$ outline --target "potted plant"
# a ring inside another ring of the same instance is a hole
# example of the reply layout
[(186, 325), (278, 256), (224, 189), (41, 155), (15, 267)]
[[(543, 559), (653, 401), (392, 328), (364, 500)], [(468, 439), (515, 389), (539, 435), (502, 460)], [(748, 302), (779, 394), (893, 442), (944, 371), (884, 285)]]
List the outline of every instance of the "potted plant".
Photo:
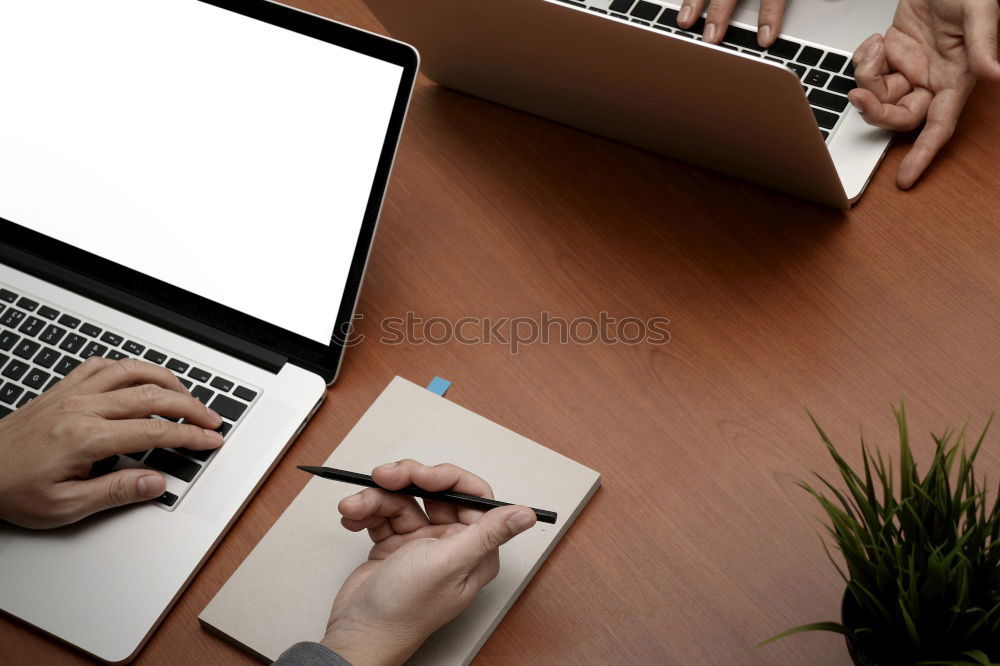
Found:
[(803, 482), (801, 486), (818, 500), (829, 521), (826, 527), (847, 568), (839, 566), (824, 543), (828, 556), (846, 582), (841, 622), (824, 622), (797, 627), (765, 641), (761, 646), (783, 637), (807, 631), (833, 631), (844, 635), (853, 661), (859, 666), (936, 665), (973, 666), (1000, 662), (1000, 492), (989, 494), (985, 481), (978, 483), (973, 468), (990, 423), (968, 452), (964, 429), (955, 436), (949, 431), (934, 437), (936, 448), (926, 472), (921, 477), (911, 451), (904, 407), (894, 410), (898, 424), (900, 447), (898, 469), (878, 451), (873, 457), (862, 440), (862, 465), (856, 470), (845, 461), (814, 418), (813, 423), (836, 464), (846, 489), (839, 490), (820, 476), (822, 492)]

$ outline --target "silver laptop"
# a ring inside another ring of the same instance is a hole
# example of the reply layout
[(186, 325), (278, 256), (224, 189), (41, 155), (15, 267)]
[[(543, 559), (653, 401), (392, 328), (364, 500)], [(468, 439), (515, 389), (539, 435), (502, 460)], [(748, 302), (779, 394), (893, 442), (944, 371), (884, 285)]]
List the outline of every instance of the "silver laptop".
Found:
[(854, 86), (849, 54), (871, 33), (884, 31), (891, 23), (895, 3), (866, 0), (790, 0), (780, 41), (766, 51), (757, 45), (755, 2), (743, 1), (721, 47), (700, 42), (701, 20), (691, 32), (677, 27), (677, 5), (656, 0), (423, 0), (419, 2), (364, 0), (390, 33), (421, 50), (423, 71), (437, 83), (560, 122), (747, 179), (831, 206), (845, 208), (858, 200), (886, 150), (892, 134), (868, 126), (848, 102), (846, 92)]
[(317, 407), (337, 374), (415, 76), (418, 56), (408, 46), (263, 0), (0, 0), (0, 285), (0, 418), (33, 400), (89, 356), (141, 359), (171, 369), (195, 395), (224, 416), (225, 444), (215, 453), (160, 449), (98, 461), (92, 476), (128, 466), (158, 469), (167, 477), (167, 492), (155, 501), (100, 514), (68, 528), (34, 532), (0, 524), (0, 609), (109, 663), (133, 658)]

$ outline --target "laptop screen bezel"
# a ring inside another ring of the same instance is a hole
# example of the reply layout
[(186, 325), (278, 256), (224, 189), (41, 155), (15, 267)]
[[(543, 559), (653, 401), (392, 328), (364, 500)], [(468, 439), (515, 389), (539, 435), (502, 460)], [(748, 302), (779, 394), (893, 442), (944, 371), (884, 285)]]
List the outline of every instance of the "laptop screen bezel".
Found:
[[(413, 48), (405, 44), (267, 0), (197, 0), (204, 3), (400, 66), (402, 74), (340, 305), (331, 342), (325, 345), (119, 264), (0, 218), (0, 242), (129, 294), (287, 357), (291, 362), (319, 374), (330, 384), (334, 379), (345, 349), (344, 335), (351, 323), (418, 67), (418, 55)], [(150, 247), (155, 252), (157, 231), (149, 231)]]

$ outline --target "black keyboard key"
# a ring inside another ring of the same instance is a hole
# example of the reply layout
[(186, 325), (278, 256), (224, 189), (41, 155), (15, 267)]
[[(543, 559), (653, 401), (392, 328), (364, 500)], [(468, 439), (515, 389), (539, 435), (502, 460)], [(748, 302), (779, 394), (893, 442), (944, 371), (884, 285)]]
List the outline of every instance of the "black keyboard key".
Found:
[(113, 333), (107, 330), (101, 337), (101, 341), (113, 347), (120, 346), (125, 339), (121, 336)]
[(10, 357), (6, 355), (2, 354), (0, 354), (0, 368), (2, 368), (10, 359)]
[(9, 405), (13, 405), (25, 390), (23, 388), (10, 382), (6, 382), (0, 389), (0, 402)]
[(32, 337), (36, 336), (45, 328), (46, 322), (43, 320), (36, 317), (28, 317), (27, 319), (19, 329), (20, 332)]
[(662, 8), (661, 6), (644, 0), (638, 0), (638, 1), (631, 11), (631, 16), (648, 21), (653, 21), (658, 15)]
[(87, 341), (86, 339), (76, 334), (69, 334), (64, 341), (59, 347), (62, 350), (72, 354), (79, 352), (79, 351)]
[(163, 504), (169, 507), (173, 506), (176, 502), (178, 498), (175, 494), (169, 492), (165, 492), (164, 494), (154, 500), (159, 503)]
[(253, 401), (256, 398), (257, 394), (256, 392), (250, 389), (243, 386), (240, 386), (233, 392), (236, 397), (249, 402)]
[(757, 33), (746, 29), (734, 26), (729, 26), (724, 37), (724, 42), (732, 43), (743, 48), (750, 49), (756, 51), (764, 51), (763, 47), (759, 46), (757, 39)]
[(17, 299), (17, 294), (6, 289), (0, 288), (0, 300), (10, 303), (14, 303)]
[(191, 377), (194, 380), (203, 383), (207, 383), (211, 377), (211, 374), (206, 371), (196, 367), (191, 369), (187, 376)]
[(150, 349), (144, 354), (143, 358), (148, 361), (152, 363), (160, 365), (164, 363), (167, 359), (167, 355), (152, 349)]
[(27, 315), (22, 311), (13, 308), (9, 308), (0, 319), (0, 325), (2, 325), (13, 329), (17, 327), (24, 319)]
[(43, 342), (49, 345), (57, 345), (66, 333), (67, 330), (53, 324), (50, 324), (43, 332), (40, 338)]
[(786, 60), (791, 60), (799, 50), (800, 45), (785, 39), (778, 38), (767, 50), (770, 55)]
[(820, 64), (820, 68), (824, 69), (830, 72), (838, 73), (841, 72), (848, 60), (848, 56), (832, 53), (827, 53)]
[(633, 4), (635, 0), (614, 0), (608, 8), (611, 12), (627, 13)]
[(12, 360), (9, 364), (8, 363), (1, 374), (2, 376), (17, 381), (29, 370), (30, 366), (22, 361)]
[(191, 391), (192, 396), (203, 403), (207, 405), (209, 400), (211, 399), (215, 392), (201, 385), (194, 387)]
[(124, 359), (129, 358), (127, 355), (117, 350), (110, 350), (105, 357), (113, 361), (123, 360)]
[(226, 421), (223, 421), (219, 428), (215, 431), (221, 434), (224, 438), (228, 436), (229, 432), (232, 430), (233, 424)]
[(44, 387), (43, 392), (45, 392), (49, 390), (55, 386), (60, 380), (62, 378), (58, 377), (53, 377), (49, 382), (45, 388)]
[(33, 367), (24, 378), (23, 383), (30, 388), (38, 390), (41, 390), (51, 377), (50, 374), (42, 370)]
[(181, 374), (186, 373), (190, 365), (176, 358), (172, 358), (167, 362), (166, 366), (168, 369), (176, 373)]
[(113, 471), (119, 459), (119, 456), (114, 455), (93, 463), (90, 472), (89, 477), (92, 478), (105, 475)]
[(829, 136), (829, 132), (821, 129), (820, 132), (824, 140), (826, 140)]
[(819, 61), (823, 53), (820, 49), (808, 46), (804, 46), (796, 59), (800, 63), (810, 66), (815, 66)]
[(133, 452), (124, 454), (136, 461), (141, 461), (143, 457), (148, 451)]
[(0, 331), (0, 350), (9, 351), (21, 337), (12, 331), (2, 330), (4, 331)]
[(821, 87), (825, 85), (830, 75), (826, 72), (815, 69), (811, 69), (803, 80), (807, 84), (816, 87)]
[(103, 356), (108, 349), (108, 347), (95, 341), (90, 343), (80, 354), (83, 359), (87, 359), (93, 356)]
[(757, 53), (759, 52), (743, 49), (740, 51), (745, 54), (760, 58), (762, 57), (761, 53)]
[(21, 308), (30, 312), (35, 311), (40, 304), (26, 297), (22, 297), (17, 303), (17, 306)]
[(68, 374), (82, 363), (80, 360), (65, 355), (60, 362), (55, 366), (54, 371), (58, 374), (64, 376)]
[(807, 69), (805, 66), (795, 63), (786, 63), (787, 67), (796, 73), (800, 80), (806, 75)]
[(192, 382), (184, 378), (178, 378), (180, 382), (185, 388), (189, 390), (192, 388), (193, 384)]
[(94, 325), (88, 323), (84, 323), (80, 328), (81, 333), (90, 337), (97, 337), (102, 331), (102, 329)]
[(678, 26), (676, 20), (678, 15), (678, 11), (670, 8), (665, 8), (656, 23), (672, 28), (677, 28)]
[(38, 315), (46, 319), (51, 320), (55, 320), (59, 315), (58, 311), (48, 306), (42, 306), (38, 311)]
[(24, 396), (17, 402), (17, 408), (21, 408), (30, 402), (35, 398), (39, 396), (37, 395), (39, 394), (29, 391), (24, 394)]
[(814, 106), (838, 112), (842, 112), (847, 106), (849, 102), (847, 97), (822, 90), (814, 90), (808, 94), (809, 102)]
[(190, 458), (203, 462), (208, 460), (208, 459), (214, 451), (214, 449), (199, 450), (195, 450), (184, 448), (178, 448), (176, 451)]
[(222, 392), (228, 392), (233, 389), (234, 383), (231, 381), (218, 376), (212, 380), (210, 385), (214, 388)]
[(855, 76), (855, 67), (853, 61), (848, 61), (848, 62), (843, 71), (844, 75), (853, 79)]
[(189, 483), (197, 474), (201, 467), (198, 463), (171, 452), (161, 449), (152, 449), (143, 462), (150, 467), (171, 475)]
[(836, 124), (839, 116), (829, 112), (814, 108), (811, 109), (820, 128), (831, 130)]
[(826, 88), (833, 92), (846, 95), (849, 92), (858, 86), (853, 78), (848, 78), (840, 76), (834, 76)]
[(218, 395), (213, 401), (209, 407), (225, 419), (235, 422), (239, 420), (247, 408), (246, 404), (223, 395)]
[(0, 406), (0, 419), (1, 419), (13, 413), (13, 410), (2, 406)]
[(76, 318), (66, 314), (64, 314), (59, 318), (58, 323), (70, 329), (74, 329), (81, 324), (80, 320)]
[(42, 349), (34, 359), (34, 363), (39, 366), (46, 369), (51, 367), (59, 357), (61, 355), (55, 350), (47, 347)]
[(38, 350), (42, 346), (38, 343), (30, 340), (24, 339), (16, 347), (13, 351), (14, 355), (23, 359), (30, 359)]
[(129, 341), (124, 344), (123, 349), (126, 352), (134, 356), (138, 356), (142, 354), (145, 350), (145, 346), (142, 345), (133, 341)]

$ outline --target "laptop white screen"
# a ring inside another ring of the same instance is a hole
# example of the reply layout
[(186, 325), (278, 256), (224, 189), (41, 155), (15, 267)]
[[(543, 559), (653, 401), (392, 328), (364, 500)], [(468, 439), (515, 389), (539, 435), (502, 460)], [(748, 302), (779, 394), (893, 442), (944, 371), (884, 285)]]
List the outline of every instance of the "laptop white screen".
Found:
[(398, 66), (192, 0), (0, 0), (0, 217), (134, 269), (326, 345), (330, 342), (403, 70)]

